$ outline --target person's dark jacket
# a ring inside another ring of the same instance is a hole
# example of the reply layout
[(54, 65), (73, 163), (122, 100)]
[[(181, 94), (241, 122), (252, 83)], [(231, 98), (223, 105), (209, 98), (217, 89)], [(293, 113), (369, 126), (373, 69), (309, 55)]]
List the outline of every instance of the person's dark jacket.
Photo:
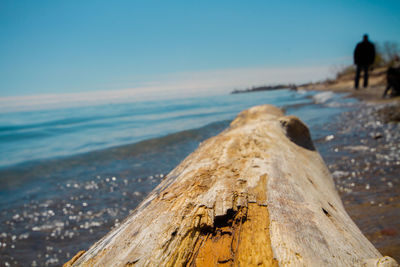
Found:
[(365, 65), (363, 66), (371, 65), (373, 64), (375, 57), (375, 48), (373, 44), (371, 42), (367, 41), (363, 41), (359, 43), (358, 43), (355, 49), (354, 54), (354, 63), (357, 65)]

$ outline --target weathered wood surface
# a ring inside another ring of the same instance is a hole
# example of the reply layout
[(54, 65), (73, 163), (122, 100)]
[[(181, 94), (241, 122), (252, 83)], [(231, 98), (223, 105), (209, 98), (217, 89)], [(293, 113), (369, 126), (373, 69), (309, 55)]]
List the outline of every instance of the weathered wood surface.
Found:
[(165, 178), (121, 225), (92, 246), (85, 254), (79, 255), (66, 264), (76, 266), (218, 266), (252, 266), (256, 265), (271, 266), (398, 266), (390, 257), (383, 257), (363, 235), (347, 214), (336, 191), (330, 174), (322, 159), (314, 147), (307, 127), (296, 117), (283, 115), (279, 109), (266, 105), (254, 107), (239, 114), (227, 130), (203, 143)]

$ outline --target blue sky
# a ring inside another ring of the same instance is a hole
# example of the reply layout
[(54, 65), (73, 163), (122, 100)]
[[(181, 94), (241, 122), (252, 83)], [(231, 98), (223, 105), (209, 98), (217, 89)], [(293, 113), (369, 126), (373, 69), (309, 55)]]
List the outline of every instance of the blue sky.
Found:
[(192, 86), (194, 90), (227, 90), (254, 85), (293, 82), (305, 82), (324, 78), (337, 66), (351, 63), (353, 48), (365, 32), (369, 33), (371, 40), (380, 43), (387, 41), (400, 42), (400, 1), (356, 1), (352, 0), (340, 1), (159, 1), (54, 1), (16, 1), (0, 0), (0, 97), (59, 94), (129, 90), (133, 92), (153, 88), (160, 90), (174, 87), (182, 89)]

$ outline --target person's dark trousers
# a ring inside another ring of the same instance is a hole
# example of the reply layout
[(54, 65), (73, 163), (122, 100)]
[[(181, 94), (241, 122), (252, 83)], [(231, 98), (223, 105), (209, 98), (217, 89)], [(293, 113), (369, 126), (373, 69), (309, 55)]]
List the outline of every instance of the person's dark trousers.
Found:
[(364, 73), (364, 85), (363, 83), (364, 88), (368, 86), (368, 72), (369, 66), (367, 65), (357, 65), (356, 71), (355, 82), (355, 89), (358, 89), (359, 84), (359, 80), (361, 72), (362, 70)]

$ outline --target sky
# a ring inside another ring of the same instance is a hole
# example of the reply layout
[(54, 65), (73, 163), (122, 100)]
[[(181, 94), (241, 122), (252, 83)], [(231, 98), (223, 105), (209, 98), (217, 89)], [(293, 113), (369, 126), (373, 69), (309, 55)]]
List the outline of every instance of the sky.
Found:
[(263, 0), (245, 1), (228, 0), (212, 1), (161, 1), (145, 0), (84, 1), (0, 0), (0, 105), (12, 101), (27, 101), (33, 98), (61, 98), (73, 95), (73, 99), (81, 94), (102, 97), (142, 94), (155, 94), (162, 92), (229, 92), (234, 89), (244, 89), (252, 86), (285, 83), (299, 83), (322, 80), (332, 75), (339, 67), (352, 64), (352, 54), (356, 43), (360, 41), (364, 33), (368, 33), (372, 41), (379, 44), (388, 41), (400, 43), (400, 0), (286, 1)]

